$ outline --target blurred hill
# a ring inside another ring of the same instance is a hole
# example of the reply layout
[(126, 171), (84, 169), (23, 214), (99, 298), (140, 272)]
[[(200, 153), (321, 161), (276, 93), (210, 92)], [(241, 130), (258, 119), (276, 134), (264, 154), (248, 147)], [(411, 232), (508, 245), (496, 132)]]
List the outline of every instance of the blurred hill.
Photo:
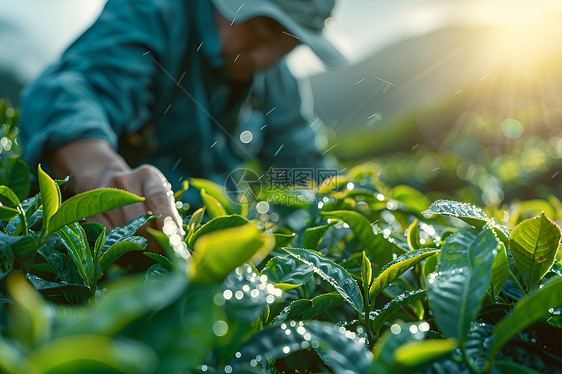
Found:
[(460, 26), (451, 25), (420, 37), (405, 39), (348, 68), (310, 77), (315, 98), (316, 112), (337, 136), (338, 147), (333, 152), (342, 160), (350, 160), (391, 151), (415, 147), (425, 142), (440, 148), (451, 130), (462, 125), (463, 120), (474, 120), (475, 116), (466, 116), (472, 112), (488, 127), (479, 141), (504, 144), (506, 136), (502, 131), (502, 122), (506, 119), (514, 119), (524, 126), (523, 136), (557, 132), (562, 126), (562, 13), (557, 13), (538, 19), (533, 19), (516, 25)]

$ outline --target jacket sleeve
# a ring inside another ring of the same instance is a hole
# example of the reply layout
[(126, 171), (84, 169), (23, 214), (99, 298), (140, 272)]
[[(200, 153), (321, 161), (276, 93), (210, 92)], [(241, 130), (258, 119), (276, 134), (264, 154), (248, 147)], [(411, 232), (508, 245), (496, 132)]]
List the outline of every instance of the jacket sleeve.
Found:
[(32, 165), (37, 164), (46, 152), (78, 139), (105, 139), (116, 148), (118, 137), (125, 132), (135, 131), (150, 119), (155, 97), (157, 66), (155, 62), (162, 60), (170, 38), (167, 26), (171, 21), (165, 19), (167, 10), (158, 7), (159, 1), (139, 0), (109, 0), (99, 18), (63, 55), (58, 63), (46, 70), (43, 74), (24, 90), (21, 111), (20, 136), (24, 149), (23, 158)]
[(259, 97), (263, 111), (267, 114), (265, 118), (266, 124), (263, 150), (259, 156), (266, 167), (297, 168), (326, 168), (326, 163), (316, 144), (316, 134), (313, 126), (315, 122), (312, 111), (312, 103), (308, 103), (303, 107), (302, 95), (297, 80), (290, 72), (285, 62), (283, 61), (276, 66), (257, 76), (255, 82), (255, 92)]

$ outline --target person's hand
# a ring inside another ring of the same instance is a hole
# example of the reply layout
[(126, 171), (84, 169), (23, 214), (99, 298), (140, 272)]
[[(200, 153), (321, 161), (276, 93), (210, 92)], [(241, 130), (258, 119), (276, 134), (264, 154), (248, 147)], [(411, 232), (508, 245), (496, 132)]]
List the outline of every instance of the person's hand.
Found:
[(100, 140), (78, 140), (70, 143), (58, 149), (48, 157), (48, 162), (55, 177), (60, 179), (70, 175), (69, 186), (73, 193), (79, 193), (98, 188), (109, 187), (122, 189), (146, 198), (144, 202), (136, 203), (91, 217), (87, 221), (101, 223), (108, 228), (125, 226), (130, 220), (144, 214), (151, 214), (160, 217), (150, 223), (153, 227), (162, 230), (166, 217), (171, 217), (181, 230), (181, 219), (176, 209), (171, 186), (164, 176), (156, 167), (149, 165), (143, 165), (135, 169), (131, 169), (121, 156), (117, 154), (107, 142)]

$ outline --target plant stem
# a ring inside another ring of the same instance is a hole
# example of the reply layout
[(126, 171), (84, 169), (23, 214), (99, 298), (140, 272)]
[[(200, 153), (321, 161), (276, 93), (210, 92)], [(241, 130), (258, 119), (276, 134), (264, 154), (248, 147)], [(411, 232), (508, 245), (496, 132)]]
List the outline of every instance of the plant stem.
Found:
[(360, 312), (359, 314), (360, 320), (363, 324), (365, 328), (368, 339), (368, 344), (369, 350), (373, 349), (375, 341), (375, 337), (371, 329), (370, 317), (371, 305), (369, 297), (369, 287), (364, 285), (363, 289), (364, 293), (364, 313), (365, 317), (364, 321), (361, 321), (362, 317)]

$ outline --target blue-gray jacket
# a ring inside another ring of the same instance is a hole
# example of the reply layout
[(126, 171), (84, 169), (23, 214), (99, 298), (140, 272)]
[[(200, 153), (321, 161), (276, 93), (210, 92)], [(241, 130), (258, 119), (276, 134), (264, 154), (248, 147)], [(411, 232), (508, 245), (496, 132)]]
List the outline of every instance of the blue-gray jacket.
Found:
[[(211, 0), (109, 0), (98, 20), (64, 54), (58, 63), (48, 69), (23, 92), (20, 136), (24, 149), (24, 158), (33, 168), (48, 151), (77, 139), (105, 139), (128, 158), (133, 165), (147, 162), (158, 166), (175, 186), (181, 177), (204, 177), (221, 182), (228, 171), (236, 168), (245, 160), (257, 157), (265, 167), (320, 167), (324, 164), (315, 144), (313, 128), (301, 113), (301, 101), (296, 81), (283, 62), (264, 72), (256, 74), (250, 87), (242, 88), (241, 100), (227, 104), (229, 92)], [(245, 144), (240, 139), (240, 133), (246, 130), (253, 134), (252, 142)], [(265, 115), (258, 117), (250, 105)]]

